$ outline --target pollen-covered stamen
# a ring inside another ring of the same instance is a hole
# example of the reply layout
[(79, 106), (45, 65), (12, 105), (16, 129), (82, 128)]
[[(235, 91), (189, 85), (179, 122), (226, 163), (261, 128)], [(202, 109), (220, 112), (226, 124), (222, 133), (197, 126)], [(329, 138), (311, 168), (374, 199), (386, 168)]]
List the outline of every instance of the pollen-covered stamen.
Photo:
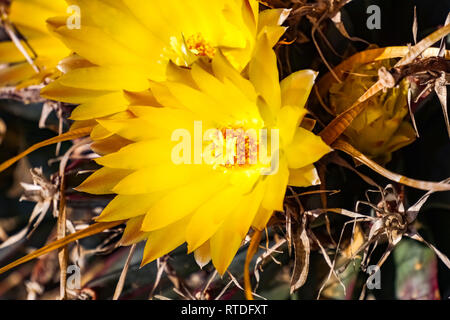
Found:
[(210, 141), (214, 142), (209, 146), (208, 155), (210, 151), (214, 151), (214, 154), (212, 163), (216, 166), (224, 167), (228, 169), (249, 167), (258, 164), (258, 151), (259, 147), (256, 130), (251, 129), (249, 130), (245, 130), (241, 128), (233, 129), (235, 128), (224, 128), (219, 130), (215, 130), (210, 140)]
[(216, 52), (216, 48), (215, 48), (208, 43), (201, 34), (202, 33), (197, 33), (197, 34), (190, 36), (186, 41), (187, 48), (194, 54), (197, 56), (201, 56), (210, 58), (211, 59), (215, 56)]
[(226, 143), (226, 155), (224, 163), (224, 166), (229, 168), (237, 166), (238, 167), (243, 167), (253, 165), (257, 163), (258, 151), (258, 146), (256, 134), (255, 130), (245, 130), (241, 128), (237, 129), (225, 128), (221, 130), (222, 134), (225, 139)]

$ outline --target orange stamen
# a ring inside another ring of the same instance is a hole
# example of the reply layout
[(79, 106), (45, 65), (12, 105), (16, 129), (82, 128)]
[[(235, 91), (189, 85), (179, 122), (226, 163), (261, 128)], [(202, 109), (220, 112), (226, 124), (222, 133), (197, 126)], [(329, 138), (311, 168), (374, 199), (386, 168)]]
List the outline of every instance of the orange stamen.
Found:
[(193, 35), (186, 40), (187, 48), (193, 53), (197, 56), (201, 56), (210, 58), (211, 59), (214, 57), (216, 52), (216, 48), (212, 47), (203, 37), (199, 32), (198, 34), (194, 35)]

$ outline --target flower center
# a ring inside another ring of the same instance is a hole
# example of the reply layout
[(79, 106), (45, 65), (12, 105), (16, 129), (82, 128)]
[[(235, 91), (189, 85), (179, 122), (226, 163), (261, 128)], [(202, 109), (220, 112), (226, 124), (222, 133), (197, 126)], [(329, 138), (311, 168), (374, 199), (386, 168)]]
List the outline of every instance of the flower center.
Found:
[(260, 148), (259, 144), (257, 131), (253, 129), (246, 130), (242, 128), (233, 128), (229, 127), (216, 130), (209, 134), (208, 140), (213, 142), (206, 147), (204, 155), (211, 158), (208, 162), (216, 167), (220, 167), (228, 169), (239, 168), (248, 168), (258, 164), (258, 152)]
[(186, 41), (187, 48), (195, 55), (198, 56), (207, 57), (211, 59), (215, 56), (216, 50), (216, 49), (207, 42), (200, 33), (197, 33), (197, 34), (190, 36)]
[(258, 150), (258, 144), (257, 139), (256, 132), (250, 131), (246, 131), (241, 128), (237, 129), (226, 128), (222, 129), (222, 134), (226, 139), (226, 155), (225, 160), (223, 165), (227, 168), (238, 167), (246, 167), (257, 164)]

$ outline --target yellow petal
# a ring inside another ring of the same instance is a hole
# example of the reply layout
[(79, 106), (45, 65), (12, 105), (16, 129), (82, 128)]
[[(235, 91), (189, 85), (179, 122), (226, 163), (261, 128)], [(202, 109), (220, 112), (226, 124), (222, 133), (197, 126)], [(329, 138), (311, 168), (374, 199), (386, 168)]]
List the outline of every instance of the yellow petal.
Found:
[(171, 26), (165, 18), (165, 17), (158, 12), (158, 6), (155, 6), (155, 1), (151, 2), (147, 1), (123, 0), (129, 9), (147, 28), (150, 32), (154, 32), (155, 35), (160, 37), (163, 41), (167, 39), (171, 36)]
[(275, 46), (286, 31), (289, 28), (285, 27), (275, 26), (276, 27), (265, 26), (263, 29), (262, 33), (265, 33), (271, 46)]
[[(166, 108), (159, 108), (144, 106), (133, 106), (129, 108), (131, 112), (146, 122), (147, 126), (153, 128), (154, 136), (163, 137), (169, 137), (169, 140), (175, 130), (180, 129), (192, 130), (195, 121), (199, 120), (199, 117), (189, 111), (185, 110)], [(203, 126), (207, 126), (207, 121), (203, 121)]]
[(186, 85), (180, 83), (170, 82), (166, 82), (165, 85), (172, 95), (176, 97), (181, 104), (177, 108), (182, 108), (183, 107), (192, 112), (197, 116), (207, 120), (219, 119), (225, 122), (233, 120), (231, 115), (221, 108), (220, 104), (216, 101), (202, 92)]
[(70, 119), (75, 120), (85, 120), (103, 117), (112, 114), (127, 110), (127, 101), (121, 92), (115, 92), (109, 94), (92, 99), (86, 102), (75, 108), (71, 115)]
[(95, 141), (99, 140), (103, 140), (108, 138), (114, 135), (114, 133), (110, 131), (109, 131), (101, 125), (98, 124), (96, 120), (97, 125), (93, 128), (93, 129), (90, 135), (91, 139)]
[(194, 251), (194, 256), (195, 260), (201, 269), (208, 264), (211, 260), (210, 244), (208, 240), (205, 243)]
[(132, 142), (119, 136), (115, 135), (112, 136), (103, 140), (93, 142), (91, 145), (91, 149), (96, 153), (100, 155), (103, 155), (113, 153), (118, 151), (122, 148), (130, 144)]
[[(117, 66), (121, 65), (126, 66), (131, 66), (135, 68), (141, 66), (143, 71), (147, 74), (151, 68), (154, 73), (156, 80), (163, 80), (164, 70), (162, 65), (157, 63), (157, 59), (144, 58), (132, 51), (129, 46), (119, 43), (115, 37), (108, 35), (101, 29), (83, 24), (82, 28), (69, 30), (66, 25), (59, 26), (60, 20), (53, 19), (48, 20), (50, 26), (55, 27), (54, 31), (65, 45), (73, 51), (85, 58), (94, 64), (99, 65)], [(116, 24), (114, 21), (110, 23)], [(124, 26), (121, 22), (120, 26)], [(102, 24), (103, 28), (106, 24)]]
[(136, 118), (132, 119), (104, 120), (98, 120), (98, 123), (108, 131), (118, 135), (126, 139), (134, 141), (141, 141), (156, 138), (158, 135), (157, 131), (152, 130), (151, 126), (143, 119)]
[(253, 228), (257, 229), (257, 230), (261, 231), (265, 229), (268, 222), (272, 216), (275, 210), (271, 210), (260, 207), (257, 213), (253, 222), (252, 223)]
[[(150, 90), (146, 90), (148, 91), (138, 92), (134, 92), (124, 91), (124, 95), (129, 102), (130, 107), (131, 106), (140, 106), (142, 105), (154, 107), (162, 107), (162, 106), (156, 99), (152, 91)], [(150, 84), (152, 83), (151, 81)]]
[[(35, 59), (35, 62), (42, 61), (48, 62), (43, 67), (49, 69), (56, 66), (59, 59), (70, 54), (70, 51), (62, 45), (59, 40), (41, 33), (36, 39), (28, 39), (27, 43), (21, 41), (22, 46), (26, 51), (30, 57), (34, 57), (36, 52), (40, 60)], [(25, 58), (23, 54), (12, 41), (0, 42), (0, 62), (5, 63), (15, 63), (25, 61)], [(34, 49), (34, 54), (29, 48), (30, 47)]]
[(14, 0), (11, 4), (10, 13), (11, 11), (10, 19), (16, 24), (20, 26), (28, 26), (45, 33), (47, 30), (45, 20), (49, 17), (66, 12), (67, 5), (65, 1), (57, 0), (48, 1), (42, 0)]
[(170, 163), (168, 164), (162, 164), (153, 166), (139, 170), (129, 175), (119, 182), (113, 189), (114, 193), (127, 195), (151, 193), (154, 192), (178, 187), (187, 183), (192, 180), (201, 178), (206, 172), (202, 166), (198, 165), (175, 165)]
[(285, 151), (288, 162), (289, 168), (301, 168), (314, 163), (324, 156), (326, 154), (332, 151), (332, 150), (329, 146), (325, 144), (321, 138), (306, 130), (302, 128), (298, 128), (296, 132), (293, 140), (291, 144), (287, 147)]
[(226, 78), (221, 81), (198, 65), (194, 65), (192, 68), (192, 76), (195, 82), (200, 89), (215, 101), (218, 106), (223, 110), (225, 109), (237, 119), (243, 119), (247, 118), (252, 119), (258, 117), (259, 113), (254, 101), (248, 99), (232, 82), (232, 81)]
[(97, 221), (102, 222), (106, 222), (129, 219), (135, 217), (144, 215), (149, 209), (152, 206), (160, 199), (162, 193), (152, 193), (154, 194), (136, 195), (119, 195), (114, 198), (105, 208), (99, 217), (96, 218)]
[[(262, 11), (259, 15), (258, 30), (258, 33), (262, 32), (263, 28), (267, 26), (269, 27), (273, 27), (282, 25), (286, 20), (288, 17), (291, 11), (290, 9), (270, 9)], [(275, 43), (271, 44), (275, 46)]]
[(112, 67), (92, 67), (88, 68), (80, 68), (72, 71), (62, 76), (59, 80), (63, 86), (85, 89), (109, 91), (121, 90), (136, 91), (141, 91), (146, 90), (149, 86), (148, 79), (137, 70), (130, 67), (126, 68)]
[[(23, 54), (22, 54), (14, 43), (10, 41), (2, 41), (4, 42), (0, 42), (0, 61), (3, 63), (8, 63), (21, 62), (25, 60), (25, 58)], [(21, 42), (23, 47), (27, 48), (24, 42)], [(29, 55), (32, 56), (32, 52), (29, 52)]]
[(269, 175), (266, 180), (267, 188), (262, 203), (262, 207), (269, 210), (284, 211), (283, 204), (289, 177), (289, 172), (287, 164), (285, 159), (282, 156), (279, 160), (279, 165), (277, 174)]
[(0, 69), (0, 86), (9, 86), (16, 85), (21, 82), (35, 75), (35, 71), (32, 68), (28, 63), (21, 63)]
[(89, 193), (94, 194), (113, 194), (113, 188), (124, 178), (132, 173), (132, 170), (116, 169), (106, 168), (102, 168), (91, 174), (79, 187), (75, 188), (77, 191)]
[(148, 238), (148, 233), (143, 232), (140, 230), (144, 216), (137, 216), (139, 217), (132, 218), (126, 222), (126, 226), (121, 239), (120, 241), (120, 245), (123, 246), (129, 246), (135, 244), (144, 240)]
[(225, 79), (229, 79), (236, 87), (240, 89), (242, 93), (246, 95), (249, 100), (254, 100), (256, 95), (255, 89), (251, 82), (241, 76), (239, 72), (237, 72), (235, 68), (234, 69), (220, 51), (218, 52), (212, 62), (212, 66), (214, 73), (217, 78), (223, 82)]
[(252, 54), (255, 43), (255, 36), (257, 31), (259, 4), (256, 0), (244, 1), (239, 0), (237, 1), (227, 1), (227, 5), (231, 7), (234, 3), (234, 8), (225, 11), (224, 13), (227, 18), (231, 20), (233, 18), (226, 15), (230, 12), (241, 10), (243, 14), (242, 19), (241, 26), (238, 26), (238, 30), (232, 30), (236, 33), (244, 33), (247, 38), (245, 48), (237, 48), (227, 47), (223, 48), (223, 52), (234, 68), (240, 72), (247, 66)]
[(70, 130), (74, 130), (87, 127), (93, 127), (97, 125), (97, 123), (95, 120), (91, 119), (90, 120), (80, 121), (76, 121), (71, 125)]
[(242, 197), (239, 189), (237, 188), (229, 187), (228, 189), (222, 190), (199, 208), (194, 214), (186, 229), (186, 240), (188, 244), (188, 252), (191, 252), (195, 250), (211, 237), (219, 228), (222, 223), (232, 211), (236, 208)]
[(236, 210), (235, 209), (231, 215), (230, 214), (220, 227), (218, 231), (214, 234), (210, 240), (212, 261), (214, 265), (219, 273), (223, 275), (233, 259), (248, 231), (261, 203), (265, 188), (265, 184), (260, 182), (253, 192), (245, 196)]
[(114, 153), (109, 154), (95, 160), (98, 164), (109, 167), (114, 168), (131, 169), (136, 170), (149, 167), (161, 163), (171, 163), (171, 154), (173, 146), (165, 139), (156, 139), (154, 140), (144, 141), (131, 144)]
[(160, 257), (170, 252), (178, 247), (185, 242), (185, 232), (186, 224), (189, 218), (189, 216), (175, 223), (169, 225), (164, 228), (154, 231), (153, 231), (148, 234), (148, 239), (144, 251), (143, 258), (141, 266), (151, 262)]
[(189, 184), (176, 189), (168, 193), (150, 209), (146, 215), (142, 228), (143, 231), (153, 231), (167, 226), (185, 217), (194, 211), (214, 195), (221, 191), (226, 184), (226, 176), (222, 174), (213, 174), (209, 177), (196, 180)]
[(298, 187), (306, 187), (318, 185), (321, 183), (320, 178), (316, 169), (313, 165), (309, 165), (305, 167), (297, 169), (290, 169), (289, 180), (288, 185)]
[(273, 116), (276, 115), (281, 105), (281, 96), (279, 80), (279, 75), (277, 67), (277, 59), (267, 36), (267, 34), (263, 33), (257, 42), (254, 57), (251, 61), (249, 67), (249, 72), (250, 80), (254, 85), (258, 94), (262, 96), (268, 105)]
[(220, 275), (224, 275), (229, 266), (240, 247), (242, 242), (242, 238), (235, 232), (231, 232), (226, 234), (220, 228), (215, 235), (210, 239), (211, 245), (211, 251), (212, 259), (214, 266)]
[(277, 125), (280, 131), (279, 134), (281, 141), (282, 146), (286, 146), (291, 143), (295, 133), (305, 115), (306, 115), (307, 111), (306, 109), (288, 105), (281, 108), (278, 114)]
[[(130, 11), (128, 7), (121, 1), (103, 1), (77, 0), (77, 3), (80, 7), (82, 14), (82, 26), (81, 30), (87, 27), (91, 27), (100, 31), (104, 36), (112, 38), (117, 44), (127, 48), (129, 52), (128, 56), (122, 56), (115, 62), (128, 62), (128, 59), (132, 57), (130, 53), (143, 60), (147, 59), (150, 61), (157, 61), (161, 53), (163, 42), (158, 39), (146, 28), (142, 24)], [(102, 44), (94, 43), (93, 49)], [(101, 56), (102, 52), (98, 52), (96, 58)], [(107, 56), (114, 56), (109, 51)], [(130, 7), (134, 6), (130, 3)]]
[(313, 86), (318, 73), (311, 70), (301, 70), (290, 75), (281, 82), (281, 97), (283, 106), (295, 106), (300, 108), (304, 108)]
[(78, 104), (84, 103), (89, 101), (90, 99), (102, 96), (112, 92), (108, 91), (104, 91), (96, 90), (82, 89), (72, 88), (64, 86), (57, 80), (51, 83), (45, 87), (41, 90), (41, 96), (47, 99), (59, 101), (67, 103)]
[(58, 62), (58, 69), (64, 74), (76, 69), (83, 68), (95, 67), (96, 66), (84, 58), (80, 56), (75, 53), (70, 54), (70, 55), (63, 59)]

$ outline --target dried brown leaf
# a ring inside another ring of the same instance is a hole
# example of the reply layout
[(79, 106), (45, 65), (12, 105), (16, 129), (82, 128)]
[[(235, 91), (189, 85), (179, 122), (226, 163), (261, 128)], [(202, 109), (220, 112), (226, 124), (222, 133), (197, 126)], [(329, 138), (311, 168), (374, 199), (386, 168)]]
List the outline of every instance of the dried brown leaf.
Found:
[(303, 286), (306, 281), (308, 274), (309, 270), (310, 252), (311, 249), (310, 242), (306, 228), (306, 220), (307, 216), (303, 213), (301, 224), (293, 224), (292, 237), (295, 255), (294, 267), (291, 279), (291, 294), (298, 289)]
[(446, 75), (444, 72), (440, 75), (442, 76), (436, 80), (434, 89), (439, 99), (443, 111), (445, 122), (449, 137), (450, 137), (450, 125), (448, 113), (447, 96), (447, 89), (446, 85), (447, 83), (446, 79)]
[(339, 138), (332, 146), (335, 149), (340, 150), (350, 155), (376, 172), (389, 179), (396, 182), (418, 189), (428, 191), (446, 191), (450, 190), (450, 185), (445, 183), (439, 182), (440, 183), (434, 182), (422, 181), (409, 178), (392, 172), (384, 168), (361, 153), (348, 143)]

